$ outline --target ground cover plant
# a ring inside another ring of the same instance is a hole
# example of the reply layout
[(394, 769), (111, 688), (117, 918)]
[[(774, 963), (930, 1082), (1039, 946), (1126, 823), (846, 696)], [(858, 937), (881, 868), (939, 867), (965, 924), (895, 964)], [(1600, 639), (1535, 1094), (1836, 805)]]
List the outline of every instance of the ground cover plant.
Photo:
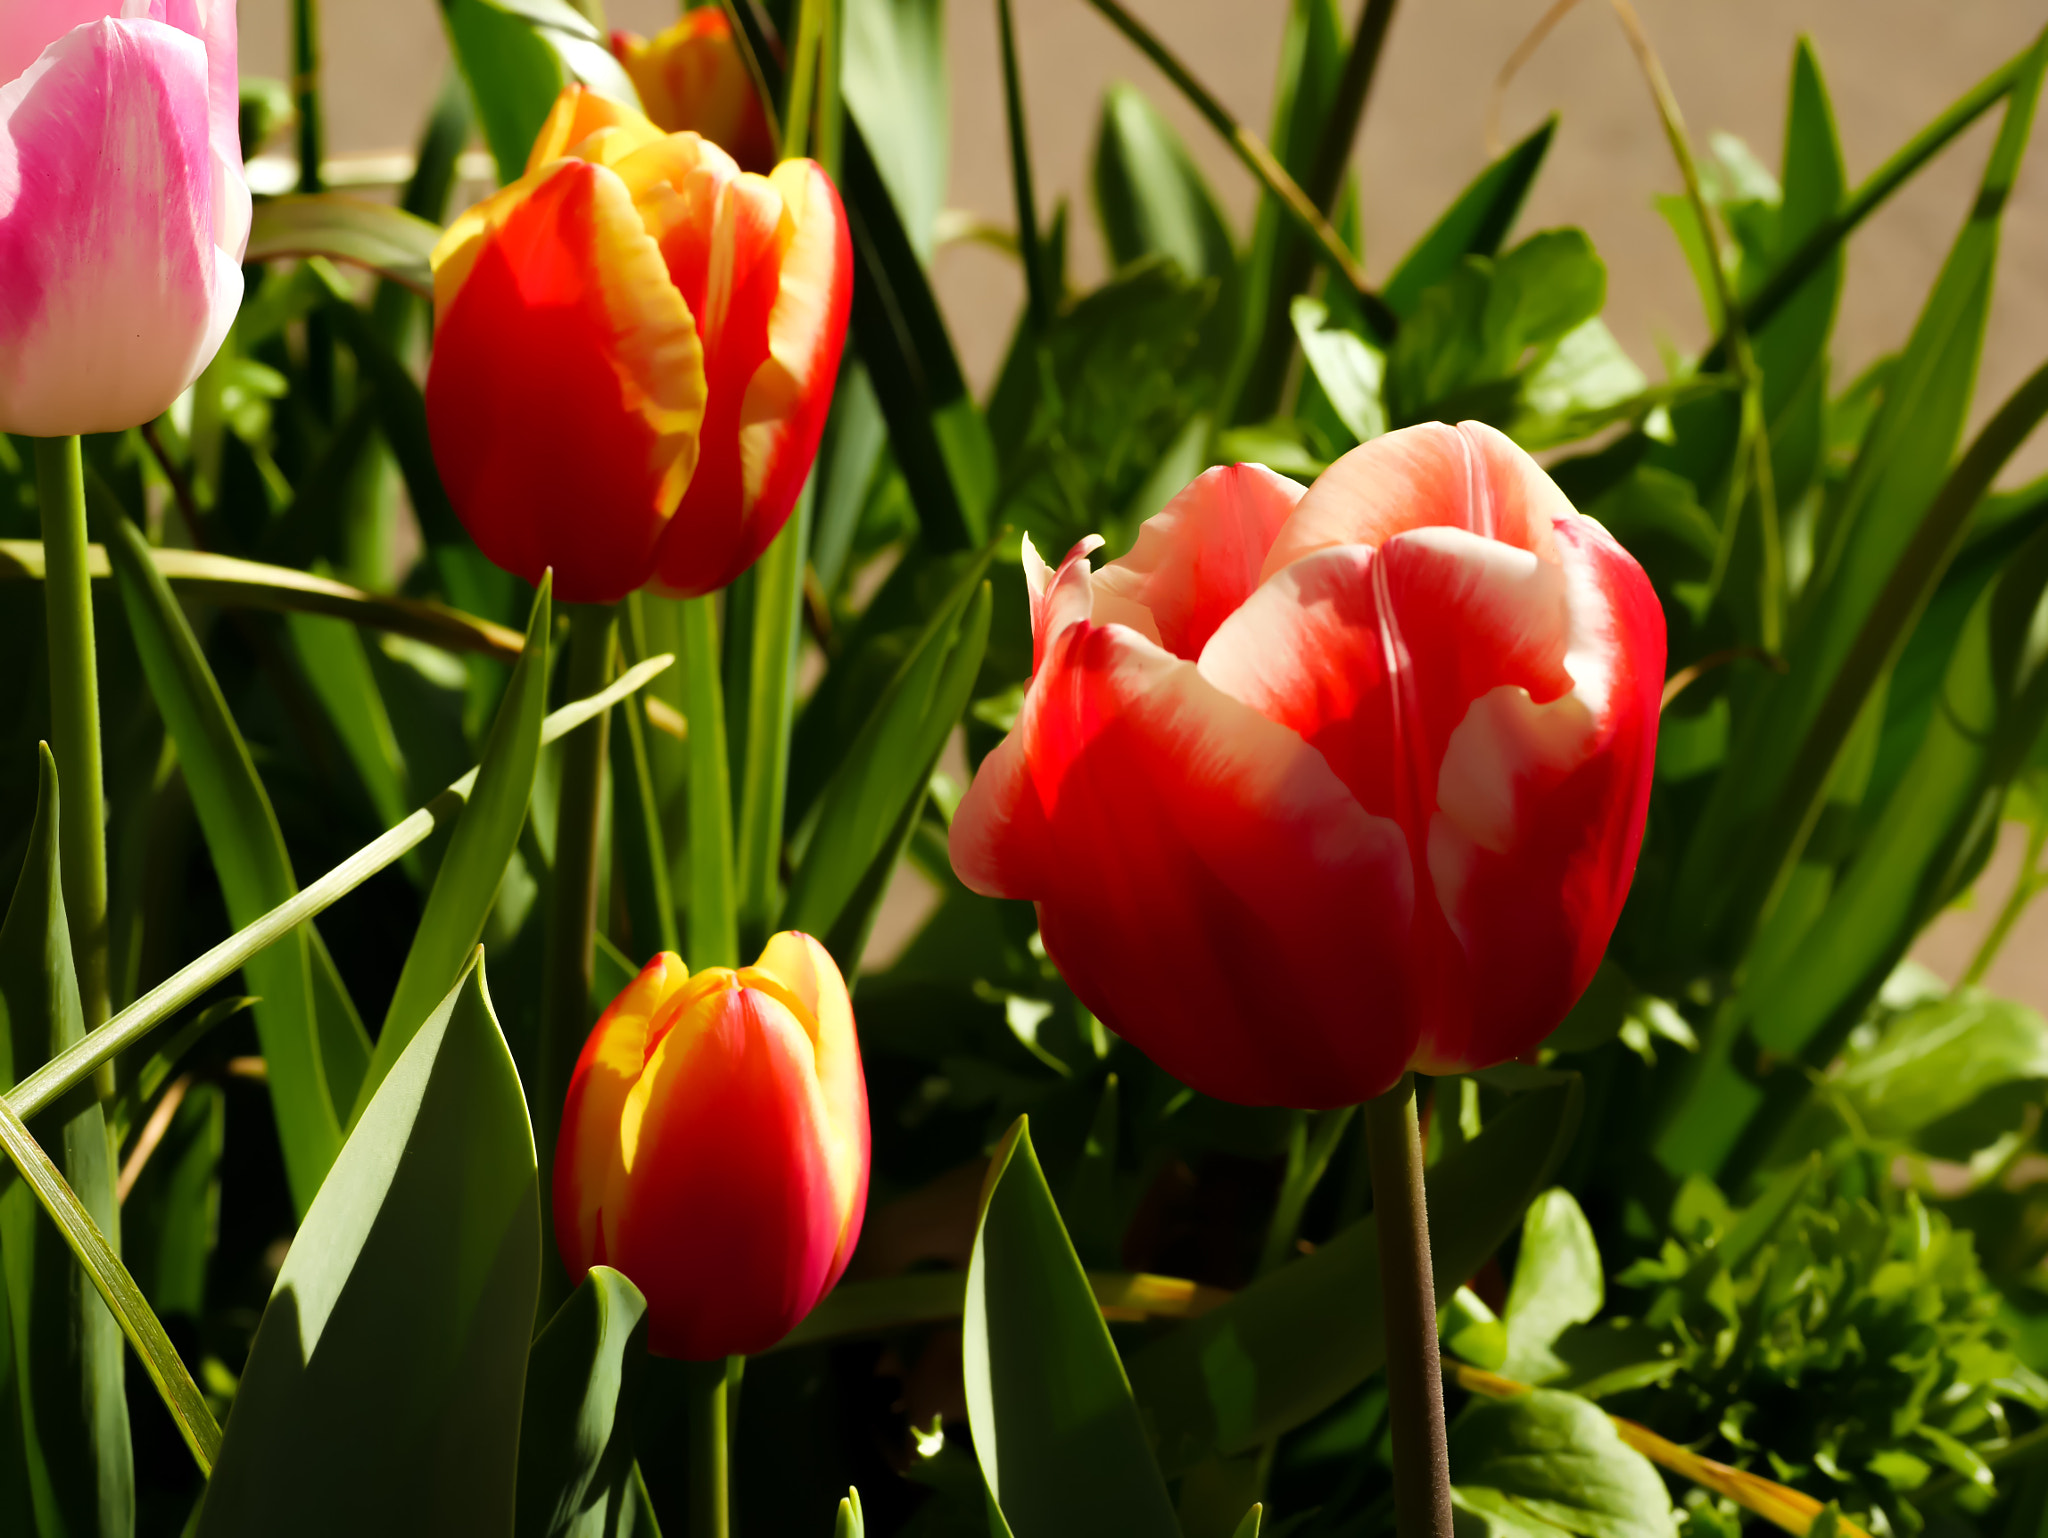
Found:
[[(2030, 1538), (2048, 1521), (2047, 1022), (1978, 983), (2048, 875), (2048, 486), (2003, 476), (2048, 409), (2048, 363), (1968, 431), (2000, 235), (2048, 64), (2045, 32), (1859, 179), (1843, 161), (1820, 57), (1788, 60), (1783, 162), (1692, 139), (1634, 10), (1612, 0), (1673, 159), (1666, 214), (1716, 339), (1648, 374), (1601, 323), (1607, 269), (1584, 233), (1521, 222), (1554, 121), (1454, 189), (1414, 250), (1368, 268), (1350, 163), (1393, 4), (1290, 0), (1272, 124), (1242, 125), (1116, 0), (1091, 1), (1158, 69), (1102, 101), (1092, 171), (1109, 277), (1083, 292), (1068, 263), (1069, 210), (1036, 201), (1008, 0), (998, 0), (1016, 218), (989, 238), (1020, 264), (1028, 296), (993, 390), (970, 391), (931, 289), (949, 121), (941, 0), (724, 0), (651, 40), (607, 33), (597, 0), (439, 0), (455, 64), (392, 196), (327, 186), (313, 0), (295, 0), (295, 80), (239, 78), (229, 0), (11, 1), (0, 34), (0, 1058), (0, 1531), (57, 1535), (342, 1533), (1230, 1535), (1701, 1538), (1756, 1532)], [(1831, 365), (1838, 296), (1864, 220), (1975, 123), (1991, 121), (1980, 185), (1923, 307), (1860, 377)], [(1260, 181), (1255, 218), (1234, 227), (1155, 103), (1182, 94)], [(1969, 893), (1997, 918), (1955, 987), (1906, 959), (1928, 922)], [(935, 895), (905, 945), (868, 944), (905, 871)], [(2018, 886), (1978, 890), (2002, 823), (2029, 829)], [(246, 160), (294, 156), (297, 191), (251, 197)], [(499, 190), (458, 207), (458, 157), (484, 146)]]

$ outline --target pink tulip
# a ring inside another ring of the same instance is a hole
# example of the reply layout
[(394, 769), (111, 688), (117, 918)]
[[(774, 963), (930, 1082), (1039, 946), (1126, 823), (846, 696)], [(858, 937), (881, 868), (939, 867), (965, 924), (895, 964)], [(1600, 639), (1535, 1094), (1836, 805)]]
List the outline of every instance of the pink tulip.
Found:
[(0, 430), (44, 437), (123, 429), (160, 415), (211, 360), (239, 306), (252, 208), (239, 154), (235, 0), (0, 0), (0, 181)]
[(1100, 1019), (1189, 1085), (1230, 1102), (1321, 1108), (1380, 1095), (1410, 1067), (1434, 1073), (1487, 1066), (1528, 1052), (1556, 1026), (1591, 978), (1622, 908), (1639, 849), (1650, 786), (1665, 654), (1663, 614), (1641, 568), (1595, 521), (1580, 516), (1535, 462), (1491, 427), (1423, 425), (1379, 438), (1340, 459), (1310, 489), (1249, 464), (1208, 471), (1145, 526), (1129, 555), (1091, 573), (1085, 540), (1054, 573), (1025, 545), (1035, 640), (1035, 670), (1013, 733), (984, 761), (951, 826), (952, 865), (974, 891), (1036, 902), (1046, 952)]

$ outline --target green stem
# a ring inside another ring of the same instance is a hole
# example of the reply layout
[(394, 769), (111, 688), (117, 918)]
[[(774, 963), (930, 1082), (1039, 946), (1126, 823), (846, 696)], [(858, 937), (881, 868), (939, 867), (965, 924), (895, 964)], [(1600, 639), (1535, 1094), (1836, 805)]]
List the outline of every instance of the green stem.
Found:
[(1032, 333), (1042, 337), (1052, 320), (1055, 298), (1049, 290), (1036, 214), (1035, 187), (1010, 0), (996, 0), (1019, 252), (1026, 281), (1028, 319)]
[(831, 0), (800, 0), (796, 40), (784, 117), (784, 133), (781, 153), (784, 158), (797, 158), (805, 155), (809, 146), (813, 103), (816, 97), (820, 42), (824, 26), (824, 13)]
[(1384, 1095), (1364, 1104), (1364, 1130), (1371, 1164), (1378, 1253), (1384, 1303), (1386, 1358), (1397, 1525), (1400, 1538), (1452, 1538), (1453, 1526), (1433, 1280), (1424, 1189), (1424, 1169), (1412, 1073)]
[(1971, 961), (1958, 986), (1967, 987), (1979, 983), (1997, 957), (2015, 925), (2033, 899), (2043, 889), (2044, 879), (2039, 868), (2044, 847), (2048, 847), (2048, 816), (2031, 826), (2019, 873), (1992, 926)]
[[(104, 795), (94, 626), (88, 566), (84, 479), (78, 438), (37, 439), (35, 453), (45, 564), (44, 593), (51, 675), (52, 747), (64, 793), (60, 805), (59, 848), (66, 913), (87, 1032), (107, 1022), (109, 1010), (106, 849), (103, 816)], [(115, 1090), (111, 1063), (97, 1069), (94, 1083), (102, 1101)]]
[(822, 33), (818, 44), (817, 121), (813, 156), (836, 182), (841, 173), (844, 126), (842, 75), (845, 29), (845, 0), (825, 0)]
[[(542, 1010), (535, 1076), (534, 1132), (543, 1188), (552, 1175), (557, 1130), (569, 1080), (591, 1024), (590, 999), (594, 974), (602, 778), (609, 740), (609, 710), (600, 713), (567, 737), (563, 743), (554, 860), (550, 879), (542, 981)], [(579, 605), (571, 608), (568, 695), (577, 699), (601, 690), (609, 680), (618, 612), (612, 605)], [(558, 1265), (544, 1267), (542, 1318), (548, 1317), (566, 1294), (566, 1278)]]
[(739, 942), (747, 955), (766, 941), (779, 904), (780, 866), (793, 718), (795, 664), (803, 614), (803, 570), (809, 543), (812, 485), (807, 481), (790, 518), (756, 568), (755, 601), (737, 849)]
[(319, 9), (318, 0), (294, 0), (292, 15), (292, 91), (296, 108), (299, 163), (298, 191), (314, 194), (323, 190), (324, 129), (320, 85), (321, 59)]
[(686, 1531), (687, 1538), (727, 1538), (730, 1524), (729, 1383), (736, 1374), (732, 1365), (740, 1359), (722, 1359), (714, 1361), (688, 1363), (689, 1498)]
[(683, 601), (681, 644), (685, 714), (688, 725), (687, 757), (688, 960), (694, 968), (738, 965), (739, 955), (734, 896), (735, 888), (729, 760), (725, 729), (717, 594)]
[(1116, 0), (1089, 1), (1165, 74), (1194, 107), (1226, 141), (1240, 160), (1314, 241), (1337, 276), (1353, 288), (1367, 320), (1383, 343), (1390, 343), (1399, 327), (1399, 319), (1369, 284), (1364, 271), (1325, 216), (1260, 138), (1234, 119), (1189, 69), (1148, 29)]

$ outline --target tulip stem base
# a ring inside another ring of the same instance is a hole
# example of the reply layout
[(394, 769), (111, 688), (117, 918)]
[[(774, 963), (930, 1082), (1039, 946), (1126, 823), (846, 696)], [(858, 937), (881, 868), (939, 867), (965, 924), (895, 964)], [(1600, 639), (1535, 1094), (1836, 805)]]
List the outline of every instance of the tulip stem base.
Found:
[(1400, 1538), (1451, 1538), (1453, 1525), (1433, 1278), (1414, 1078), (1406, 1074), (1392, 1091), (1364, 1104), (1364, 1131), (1371, 1173), (1383, 1299), (1397, 1525)]
[[(608, 750), (609, 711), (605, 711), (567, 736), (563, 744), (555, 845), (544, 948), (542, 1009), (533, 1105), (534, 1128), (542, 1191), (550, 1189), (557, 1134), (569, 1081), (591, 1025), (598, 890), (602, 778)], [(610, 680), (618, 614), (613, 605), (572, 606), (568, 661), (570, 698), (582, 698), (602, 690)], [(558, 1264), (545, 1267), (539, 1317), (547, 1319), (568, 1295), (568, 1276)]]
[[(61, 785), (59, 845), (63, 894), (86, 1030), (105, 1023), (109, 1010), (106, 849), (103, 816), (104, 799), (94, 621), (87, 558), (88, 539), (80, 439), (69, 437), (35, 440), (35, 462), (46, 570), (44, 595), (50, 664), (52, 747)], [(96, 1072), (95, 1082), (102, 1099), (110, 1098), (115, 1087), (111, 1062)]]
[(688, 1363), (689, 1377), (688, 1429), (689, 1443), (689, 1493), (686, 1538), (728, 1538), (730, 1523), (730, 1465), (728, 1449), (731, 1387), (736, 1381), (742, 1358), (730, 1358)]

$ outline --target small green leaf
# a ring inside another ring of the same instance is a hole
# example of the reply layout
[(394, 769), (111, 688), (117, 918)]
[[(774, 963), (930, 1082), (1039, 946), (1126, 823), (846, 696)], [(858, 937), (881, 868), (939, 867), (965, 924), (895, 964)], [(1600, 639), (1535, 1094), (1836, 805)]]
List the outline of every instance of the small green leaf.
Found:
[(476, 946), (525, 823), (539, 756), (549, 674), (550, 580), (545, 574), (535, 597), (521, 656), (504, 694), (478, 769), (475, 784), (456, 820), (351, 1112), (352, 1126), (412, 1038), (464, 969)]
[(1671, 1538), (1676, 1531), (1669, 1494), (1654, 1465), (1622, 1442), (1609, 1417), (1588, 1401), (1568, 1393), (1541, 1389), (1507, 1400), (1477, 1402), (1461, 1416), (1451, 1432), (1450, 1454), (1456, 1504), (1480, 1519), (1495, 1538), (1551, 1538), (1563, 1532), (1585, 1538)]
[(1178, 1538), (1179, 1530), (1163, 1479), (1153, 1461), (1122, 1365), (1039, 1167), (1024, 1119), (1020, 1117), (992, 1159), (968, 1273), (963, 1349), (969, 1417), (976, 1451), (991, 1496), (1015, 1538), (1144, 1538)]
[(1388, 430), (1383, 394), (1385, 370), (1385, 355), (1365, 339), (1348, 331), (1328, 326), (1328, 306), (1304, 294), (1293, 299), (1290, 314), (1305, 360), (1338, 418), (1357, 442), (1366, 442)]
[(197, 1525), (199, 1538), (269, 1532), (301, 1534), (511, 1534), (523, 1383), (540, 1275), (540, 1213), (534, 1149), (520, 1082), (490, 1006), (480, 956), (399, 1058), (365, 1111), (294, 1239), (255, 1337)]
[(534, 1341), (529, 1356), (519, 1450), (517, 1538), (611, 1538), (621, 1513), (631, 1502), (635, 1470), (629, 1414), (636, 1380), (645, 1361), (646, 1300), (629, 1279), (609, 1267), (595, 1266)]
[(1094, 156), (1093, 195), (1113, 270), (1152, 254), (1167, 256), (1189, 277), (1229, 278), (1237, 264), (1231, 235), (1214, 195), (1177, 133), (1145, 95), (1125, 83), (1113, 83), (1105, 94)]
[(1507, 1358), (1509, 1343), (1506, 1327), (1486, 1304), (1468, 1286), (1461, 1286), (1440, 1313), (1439, 1329), (1442, 1348), (1461, 1361), (1487, 1371), (1502, 1371)]
[(292, 257), (324, 256), (366, 268), (425, 296), (432, 297), (431, 254), (442, 233), (437, 226), (396, 206), (341, 194), (319, 193), (260, 199), (255, 206), (245, 261), (253, 263)]
[(1869, 1045), (1853, 1047), (1828, 1084), (1847, 1101), (1865, 1131), (1877, 1137), (1905, 1137), (1966, 1106), (1992, 1087), (2016, 1081), (2048, 1079), (2048, 1021), (2021, 1003), (1969, 990), (1957, 991), (1893, 1018)]
[(1263, 1504), (1255, 1503), (1249, 1509), (1234, 1531), (1233, 1538), (1259, 1538), (1263, 1514)]
[(847, 1496), (840, 1501), (835, 1521), (834, 1538), (865, 1538), (864, 1517), (857, 1488), (850, 1487)]
[(1388, 281), (1382, 295), (1391, 309), (1405, 320), (1414, 313), (1423, 291), (1442, 280), (1464, 255), (1492, 256), (1502, 244), (1546, 155), (1558, 121), (1554, 115), (1486, 168), (1466, 189), (1413, 248)]
[(1537, 1384), (1566, 1371), (1550, 1348), (1571, 1325), (1587, 1323), (1597, 1315), (1605, 1299), (1600, 1257), (1591, 1228), (1574, 1197), (1561, 1188), (1554, 1188), (1535, 1198), (1524, 1221), (1521, 1247), (1504, 1314), (1509, 1350), (1502, 1371), (1510, 1378)]

